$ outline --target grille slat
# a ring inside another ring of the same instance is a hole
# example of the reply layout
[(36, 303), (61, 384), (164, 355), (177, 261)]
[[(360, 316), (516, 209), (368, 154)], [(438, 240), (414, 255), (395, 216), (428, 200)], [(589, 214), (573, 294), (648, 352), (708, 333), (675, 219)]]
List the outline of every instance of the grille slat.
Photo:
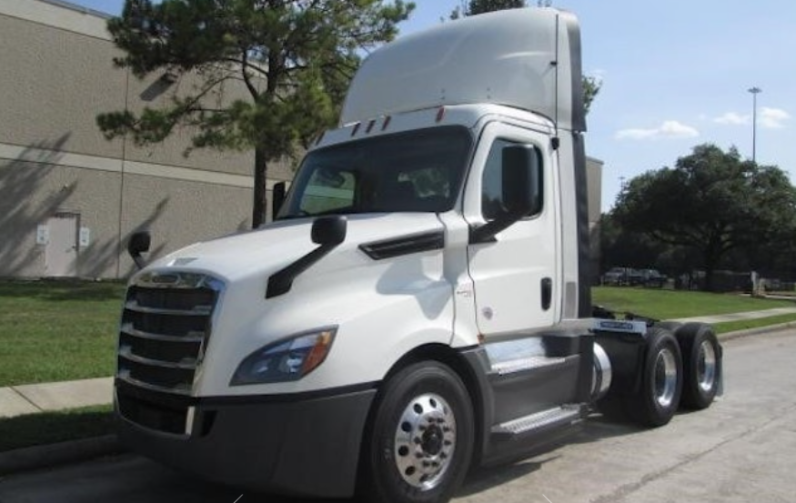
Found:
[(134, 354), (131, 346), (122, 346), (119, 351), (119, 356), (124, 359), (140, 364), (166, 368), (175, 368), (183, 370), (190, 370), (195, 371), (197, 366), (196, 359), (192, 359), (188, 358), (178, 362), (154, 359), (141, 356)]
[[(117, 364), (117, 378), (135, 387), (176, 395), (191, 396), (196, 372), (202, 361), (204, 350), (211, 333), (213, 312), (223, 285), (210, 277), (194, 274), (170, 272), (166, 274), (151, 273), (140, 278), (128, 289), (119, 336)], [(151, 427), (151, 421), (140, 421), (144, 417), (150, 417), (157, 404), (151, 403), (146, 404), (148, 412), (137, 411), (135, 402), (131, 402), (121, 414), (129, 420)], [(171, 415), (175, 410), (163, 411)], [(181, 415), (186, 411), (176, 411)]]
[(121, 328), (121, 334), (129, 336), (144, 339), (163, 342), (188, 343), (201, 343), (204, 339), (205, 335), (204, 332), (199, 332), (189, 333), (183, 336), (174, 336), (147, 332), (133, 328), (133, 323), (124, 323)]
[(203, 305), (195, 306), (189, 309), (167, 308), (154, 307), (142, 305), (135, 301), (128, 301), (125, 306), (126, 310), (147, 314), (154, 314), (178, 316), (208, 316), (212, 311), (212, 306), (207, 306)]

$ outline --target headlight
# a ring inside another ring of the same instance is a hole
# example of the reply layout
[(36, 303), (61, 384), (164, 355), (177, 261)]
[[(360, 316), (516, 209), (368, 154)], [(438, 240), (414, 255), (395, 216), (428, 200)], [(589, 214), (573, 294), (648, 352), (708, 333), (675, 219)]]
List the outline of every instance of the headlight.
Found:
[(232, 378), (230, 385), (240, 385), (292, 381), (300, 379), (318, 367), (325, 359), (330, 349), (336, 333), (336, 328), (327, 328), (294, 336), (268, 345), (254, 352), (242, 361)]

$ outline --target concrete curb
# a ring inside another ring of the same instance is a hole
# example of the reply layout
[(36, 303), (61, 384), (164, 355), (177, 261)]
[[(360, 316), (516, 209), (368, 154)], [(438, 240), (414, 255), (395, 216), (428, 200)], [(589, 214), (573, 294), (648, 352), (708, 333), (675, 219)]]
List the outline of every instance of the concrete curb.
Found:
[(0, 476), (18, 472), (46, 468), (54, 466), (83, 461), (109, 455), (127, 452), (118, 441), (116, 435), (107, 435), (100, 437), (96, 437), (18, 449), (0, 453)]

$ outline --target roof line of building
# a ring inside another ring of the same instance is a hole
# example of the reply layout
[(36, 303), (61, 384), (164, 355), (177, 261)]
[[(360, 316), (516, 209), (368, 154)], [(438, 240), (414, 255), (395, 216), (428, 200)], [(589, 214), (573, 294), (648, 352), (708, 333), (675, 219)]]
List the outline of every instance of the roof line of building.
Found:
[(110, 41), (111, 37), (107, 30), (107, 21), (114, 16), (70, 3), (63, 0), (0, 0), (0, 15), (6, 16), (95, 38)]
[(79, 12), (85, 14), (93, 15), (107, 20), (113, 17), (112, 15), (107, 13), (76, 4), (67, 1), (61, 0), (38, 0), (38, 1), (50, 4), (68, 9)]

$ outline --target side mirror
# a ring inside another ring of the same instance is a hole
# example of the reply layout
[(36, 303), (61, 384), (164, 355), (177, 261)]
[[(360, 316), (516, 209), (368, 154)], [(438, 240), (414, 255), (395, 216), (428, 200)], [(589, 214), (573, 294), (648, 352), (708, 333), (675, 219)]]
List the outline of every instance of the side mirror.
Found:
[(512, 145), (504, 148), (502, 152), (502, 189), (503, 203), (508, 215), (512, 217), (521, 217), (539, 212), (542, 208), (542, 174), (538, 151), (533, 146), (525, 145)]
[(128, 252), (138, 268), (141, 269), (145, 266), (145, 263), (140, 253), (145, 253), (150, 250), (151, 242), (151, 234), (147, 231), (138, 231), (131, 236), (127, 248)]
[(347, 221), (344, 216), (336, 215), (334, 216), (326, 216), (317, 218), (313, 223), (311, 231), (311, 238), (314, 243), (323, 246), (335, 246), (344, 242), (347, 232)]
[(502, 148), (502, 211), (495, 219), (480, 227), (470, 228), (470, 243), (475, 244), (493, 241), (496, 235), (524, 217), (540, 212), (543, 206), (542, 164), (539, 152), (535, 147), (527, 145), (513, 145)]
[(273, 188), (272, 195), (272, 219), (275, 220), (284, 202), (286, 193), (286, 183), (282, 181), (275, 184)]

